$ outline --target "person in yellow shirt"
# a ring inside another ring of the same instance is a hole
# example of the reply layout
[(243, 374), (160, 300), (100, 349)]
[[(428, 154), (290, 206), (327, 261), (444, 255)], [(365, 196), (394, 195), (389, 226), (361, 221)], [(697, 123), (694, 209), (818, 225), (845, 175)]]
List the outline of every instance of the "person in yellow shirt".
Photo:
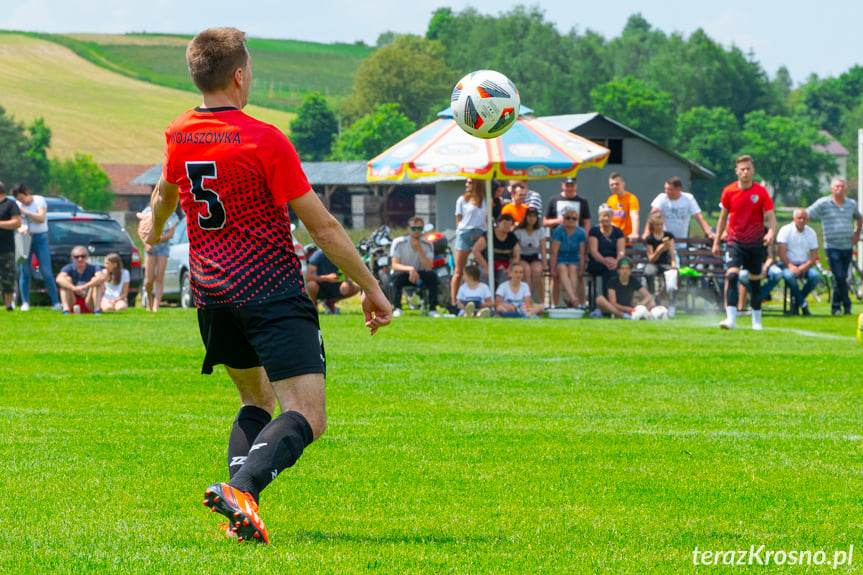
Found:
[(609, 178), (609, 186), (611, 193), (606, 203), (614, 210), (613, 224), (622, 230), (628, 243), (639, 241), (639, 204), (637, 196), (625, 190), (625, 182), (619, 173), (613, 172)]

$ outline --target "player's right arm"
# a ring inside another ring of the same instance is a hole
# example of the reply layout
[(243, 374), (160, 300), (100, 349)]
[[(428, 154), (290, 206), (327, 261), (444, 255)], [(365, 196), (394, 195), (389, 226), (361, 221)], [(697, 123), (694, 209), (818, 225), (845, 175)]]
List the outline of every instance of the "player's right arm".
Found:
[(383, 293), (377, 281), (363, 262), (341, 225), (323, 205), (317, 195), (311, 189), (306, 193), (289, 201), (290, 206), (304, 224), (315, 243), (339, 269), (343, 270), (351, 279), (363, 289), (362, 305), (366, 320), (365, 325), (370, 328), (372, 336), (379, 328), (389, 324), (392, 317), (391, 305)]
[(718, 221), (713, 243), (712, 252), (715, 257), (719, 257), (720, 253), (721, 253), (720, 244), (723, 233), (725, 230), (729, 212), (723, 205)]
[(150, 204), (151, 212), (147, 214), (138, 214), (139, 221), (138, 233), (140, 238), (145, 244), (154, 245), (160, 243), (163, 229), (166, 222), (176, 208), (179, 200), (178, 185), (167, 182), (164, 178), (160, 179), (153, 191)]

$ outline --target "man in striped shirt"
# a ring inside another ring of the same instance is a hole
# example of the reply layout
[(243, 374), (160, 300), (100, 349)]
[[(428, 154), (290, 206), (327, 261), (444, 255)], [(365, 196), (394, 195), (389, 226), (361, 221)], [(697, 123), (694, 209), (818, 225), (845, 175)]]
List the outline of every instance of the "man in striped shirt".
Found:
[(831, 185), (831, 195), (819, 199), (806, 210), (810, 216), (821, 219), (825, 251), (829, 267), (833, 274), (834, 292), (831, 304), (833, 315), (851, 315), (851, 303), (847, 281), (849, 267), (851, 264), (854, 244), (859, 243), (863, 219), (856, 201), (846, 197), (847, 191), (846, 182), (840, 178), (834, 178)]

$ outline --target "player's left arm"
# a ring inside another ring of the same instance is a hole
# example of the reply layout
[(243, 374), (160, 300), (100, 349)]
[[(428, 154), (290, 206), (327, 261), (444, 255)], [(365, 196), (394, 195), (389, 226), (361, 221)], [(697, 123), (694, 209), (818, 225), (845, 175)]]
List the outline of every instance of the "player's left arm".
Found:
[(163, 229), (166, 222), (176, 208), (179, 200), (179, 193), (178, 186), (167, 181), (162, 176), (152, 192), (150, 206), (152, 211), (148, 214), (138, 214), (139, 221), (138, 234), (144, 244), (155, 245), (160, 243)]
[(389, 324), (392, 317), (392, 308), (377, 281), (363, 262), (351, 241), (340, 224), (324, 206), (316, 194), (310, 188), (307, 192), (289, 201), (290, 206), (306, 227), (316, 244), (333, 263), (363, 289), (362, 305), (366, 321), (365, 325), (370, 328), (372, 336), (379, 328)]

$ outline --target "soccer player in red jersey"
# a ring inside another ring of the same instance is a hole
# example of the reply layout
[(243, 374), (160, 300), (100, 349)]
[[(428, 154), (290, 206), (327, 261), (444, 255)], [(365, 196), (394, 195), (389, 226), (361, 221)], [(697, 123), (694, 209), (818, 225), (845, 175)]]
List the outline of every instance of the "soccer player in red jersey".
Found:
[[(269, 537), (257, 510), (260, 492), (284, 469), (294, 464), (307, 446), (325, 431), (325, 356), (316, 307), (305, 292), (299, 259), (294, 252), (287, 205), (297, 214), (324, 253), (363, 289), (362, 304), (366, 325), (372, 334), (390, 322), (393, 310), (337, 220), (325, 208), (308, 183), (295, 150), (283, 132), (243, 114), (251, 85), (251, 59), (245, 45), (245, 33), (233, 28), (213, 28), (199, 33), (187, 47), (187, 61), (192, 79), (204, 97), (202, 105), (179, 116), (168, 126), (162, 177), (151, 198), (152, 213), (142, 217), (138, 232), (145, 243), (155, 244), (179, 200), (186, 214), (190, 248), (191, 284), (206, 352), (201, 372), (212, 373), (213, 365), (224, 364), (238, 391), (242, 403), (228, 439), (229, 483), (214, 483), (205, 491), (205, 504), (228, 518), (228, 535), (266, 543)], [(282, 413), (272, 419), (277, 401)]]
[[(721, 210), (712, 250), (715, 257), (720, 256), (720, 240), (727, 227), (726, 250), (726, 319), (719, 324), (722, 329), (734, 329), (736, 325), (736, 300), (740, 267), (747, 269), (750, 275), (752, 311), (752, 329), (763, 330), (761, 319), (761, 273), (767, 247), (773, 243), (777, 224), (772, 200), (766, 188), (753, 180), (755, 170), (753, 158), (747, 154), (737, 158), (735, 171), (738, 177), (738, 181), (725, 187), (721, 196)], [(768, 222), (768, 230), (764, 232), (765, 215)]]

